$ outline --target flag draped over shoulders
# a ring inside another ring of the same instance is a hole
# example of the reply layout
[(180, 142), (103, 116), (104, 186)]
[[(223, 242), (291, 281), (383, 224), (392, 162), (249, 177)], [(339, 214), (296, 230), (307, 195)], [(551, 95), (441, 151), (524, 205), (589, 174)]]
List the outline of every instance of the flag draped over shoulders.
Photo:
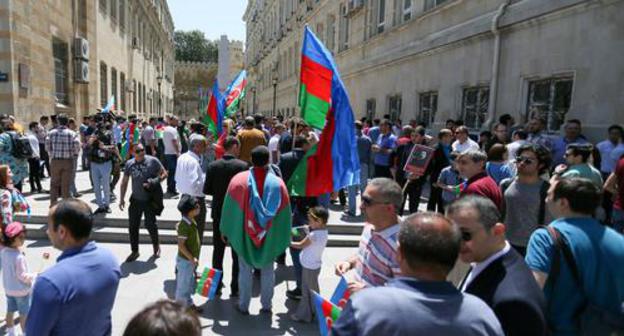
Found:
[(237, 174), (230, 182), (223, 206), (220, 227), (221, 231), (237, 254), (249, 265), (260, 268), (272, 262), (275, 258), (286, 250), (290, 243), (291, 217), (291, 210), (287, 191), (283, 181), (270, 172), (267, 175), (263, 189), (262, 198), (258, 194), (257, 187), (253, 187), (250, 181), (255, 179), (251, 170)]

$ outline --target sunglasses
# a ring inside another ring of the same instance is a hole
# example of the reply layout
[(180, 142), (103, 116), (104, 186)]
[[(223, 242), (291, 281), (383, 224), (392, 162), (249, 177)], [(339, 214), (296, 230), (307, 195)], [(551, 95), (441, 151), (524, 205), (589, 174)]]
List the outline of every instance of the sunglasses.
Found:
[(387, 202), (379, 202), (372, 199), (371, 197), (362, 195), (361, 197), (362, 201), (362, 204), (367, 207), (374, 206), (372, 205), (379, 204), (390, 204)]
[(141, 153), (145, 151), (145, 149), (136, 149), (135, 152), (135, 153), (139, 154), (137, 153)]
[(535, 160), (527, 157), (518, 156), (520, 157), (516, 157), (516, 160), (515, 158), (516, 163), (524, 163), (528, 165), (532, 164), (536, 161)]
[(461, 234), (461, 240), (465, 242), (471, 241), (472, 239), (472, 233), (471, 233), (467, 231), (462, 231)]

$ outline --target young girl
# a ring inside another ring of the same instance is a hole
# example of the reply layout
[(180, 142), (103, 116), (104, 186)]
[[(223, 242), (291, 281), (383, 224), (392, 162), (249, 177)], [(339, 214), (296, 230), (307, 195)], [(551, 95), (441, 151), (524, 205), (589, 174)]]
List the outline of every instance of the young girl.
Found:
[(29, 273), (26, 262), (26, 258), (22, 249), (25, 239), (25, 228), (20, 222), (13, 222), (4, 228), (4, 243), (5, 247), (0, 254), (3, 274), (2, 273), (4, 287), (7, 301), (7, 313), (6, 317), (7, 335), (15, 335), (14, 320), (13, 315), (15, 311), (19, 312), (19, 317), (21, 329), (25, 331), (25, 323), (30, 307), (30, 294), (33, 281), (36, 275), (35, 273)]
[(309, 210), (308, 216), (310, 232), (302, 241), (291, 243), (291, 247), (297, 249), (302, 249), (300, 256), (300, 260), (302, 267), (302, 297), (299, 303), (296, 313), (291, 316), (291, 320), (303, 322), (311, 322), (314, 310), (310, 290), (319, 292), (319, 288), (318, 279), (322, 263), (322, 255), (327, 243), (328, 237), (328, 231), (326, 228), (329, 214), (327, 209), (321, 206), (317, 206)]

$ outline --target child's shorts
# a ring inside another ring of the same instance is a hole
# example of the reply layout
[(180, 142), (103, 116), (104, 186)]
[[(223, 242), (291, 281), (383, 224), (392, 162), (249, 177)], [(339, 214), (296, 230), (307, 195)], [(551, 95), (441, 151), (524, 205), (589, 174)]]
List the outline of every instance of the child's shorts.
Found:
[(7, 295), (7, 312), (10, 313), (19, 312), (20, 316), (24, 316), (28, 314), (30, 307), (30, 295), (20, 297), (10, 296)]

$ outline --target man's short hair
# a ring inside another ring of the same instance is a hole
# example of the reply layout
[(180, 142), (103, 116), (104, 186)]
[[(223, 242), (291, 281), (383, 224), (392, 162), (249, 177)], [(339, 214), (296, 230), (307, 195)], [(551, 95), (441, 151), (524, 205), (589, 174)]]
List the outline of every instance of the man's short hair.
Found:
[(518, 129), (514, 131), (513, 130), (512, 137), (517, 137), (521, 140), (526, 140), (528, 137), (528, 132), (523, 129)]
[(467, 127), (462, 125), (463, 126), (459, 126), (455, 129), (455, 133), (464, 133), (468, 135), (469, 133), (469, 131)]
[(566, 122), (566, 124), (570, 124), (571, 123), (576, 124), (580, 127), (582, 127), (582, 122), (578, 119), (568, 119)]
[(33, 130), (34, 129), (38, 126), (38, 122), (34, 121), (30, 123), (29, 124), (29, 130)]
[(249, 116), (247, 117), (246, 117), (244, 121), (244, 125), (247, 127), (255, 127), (255, 121), (254, 117)]
[(421, 126), (417, 126), (414, 130), (415, 133), (419, 135), (424, 137), (426, 135), (426, 131), (425, 127)]
[(270, 156), (269, 151), (267, 146), (261, 145), (262, 146), (258, 146), (251, 151), (251, 160), (254, 167), (265, 167), (269, 162), (269, 158)]
[(45, 115), (40, 117), (40, 121), (49, 121), (49, 117)]
[(599, 187), (594, 184), (591, 180), (583, 178), (566, 178), (558, 180), (554, 189), (553, 196), (553, 200), (565, 199), (568, 201), (570, 209), (575, 212), (587, 215), (594, 215), (597, 208), (601, 205), (602, 199), (602, 193)]
[(461, 153), (459, 153), (458, 158), (466, 157), (476, 163), (481, 162), (486, 162), (488, 158), (486, 154), (480, 150), (472, 149)]
[(197, 207), (199, 203), (198, 202), (196, 198), (187, 194), (183, 194), (180, 198), (180, 199), (177, 206), (178, 209), (182, 215), (186, 215), (191, 211)]
[(57, 231), (60, 225), (63, 225), (70, 233), (73, 238), (77, 240), (81, 240), (89, 238), (93, 225), (93, 214), (89, 205), (83, 201), (75, 199), (70, 199), (68, 200), (64, 200), (55, 205), (50, 213), (50, 217), (54, 230)]
[(513, 117), (509, 114), (504, 114), (499, 117), (499, 122), (500, 124), (504, 124), (506, 125), (509, 121), (513, 119)]
[(175, 301), (163, 299), (149, 305), (131, 319), (122, 336), (147, 335), (200, 336), (202, 332), (201, 323), (196, 315), (188, 312), (187, 308)]
[(566, 147), (566, 151), (571, 151), (574, 156), (581, 156), (583, 162), (587, 162), (593, 151), (593, 146), (590, 144), (584, 144), (572, 143), (574, 144), (570, 144)]
[(381, 119), (379, 118), (375, 118), (373, 121), (374, 125), (376, 125), (376, 126), (380, 125), (381, 121)]
[(452, 138), (453, 133), (450, 129), (442, 128), (438, 133), (438, 139), (442, 139), (445, 136), (451, 136)]
[(223, 146), (226, 151), (229, 151), (231, 148), (235, 146), (235, 145), (240, 147), (240, 142), (238, 138), (234, 136), (228, 136), (225, 140)]
[(206, 143), (206, 137), (205, 137), (202, 135), (195, 133), (191, 135), (189, 139), (189, 145), (191, 149), (195, 147), (197, 145), (201, 143)]
[(295, 141), (294, 144), (295, 148), (302, 148), (306, 145), (309, 144), (309, 140), (306, 137), (299, 135), (295, 137)]
[(400, 230), (398, 235), (399, 247), (408, 265), (413, 269), (421, 269), (429, 267), (440, 269), (447, 275), (454, 266), (459, 255), (461, 239), (461, 234), (457, 226), (453, 224), (450, 220), (438, 213), (428, 212), (413, 214), (404, 219), (400, 225)]
[(387, 178), (376, 178), (371, 180), (368, 185), (376, 188), (380, 201), (386, 202), (395, 206), (395, 210), (398, 212), (403, 204), (403, 193), (401, 188), (398, 183), (391, 179)]
[(390, 120), (388, 119), (383, 119), (381, 122), (380, 126), (385, 125), (389, 126), (390, 128), (392, 125), (392, 124)]
[(362, 130), (363, 128), (363, 122), (361, 121), (355, 121), (355, 129), (358, 130)]
[(615, 125), (611, 125), (608, 129), (608, 132), (615, 130), (619, 131), (621, 135), (624, 135), (624, 129), (621, 125), (613, 124)]
[(550, 151), (545, 147), (538, 144), (528, 143), (519, 147), (515, 155), (520, 156), (523, 152), (528, 151), (532, 152), (536, 155), (538, 162), (538, 166), (541, 165), (539, 172), (541, 174), (547, 173), (552, 163), (552, 157)]
[(446, 212), (447, 216), (451, 216), (459, 211), (466, 209), (473, 209), (477, 211), (479, 218), (477, 219), (487, 232), (498, 223), (501, 222), (501, 214), (497, 207), (492, 200), (481, 196), (471, 195), (467, 195), (460, 198), (451, 203), (447, 208)]
[(69, 119), (67, 115), (65, 114), (59, 114), (56, 118), (58, 123), (63, 126), (67, 126), (69, 122)]

